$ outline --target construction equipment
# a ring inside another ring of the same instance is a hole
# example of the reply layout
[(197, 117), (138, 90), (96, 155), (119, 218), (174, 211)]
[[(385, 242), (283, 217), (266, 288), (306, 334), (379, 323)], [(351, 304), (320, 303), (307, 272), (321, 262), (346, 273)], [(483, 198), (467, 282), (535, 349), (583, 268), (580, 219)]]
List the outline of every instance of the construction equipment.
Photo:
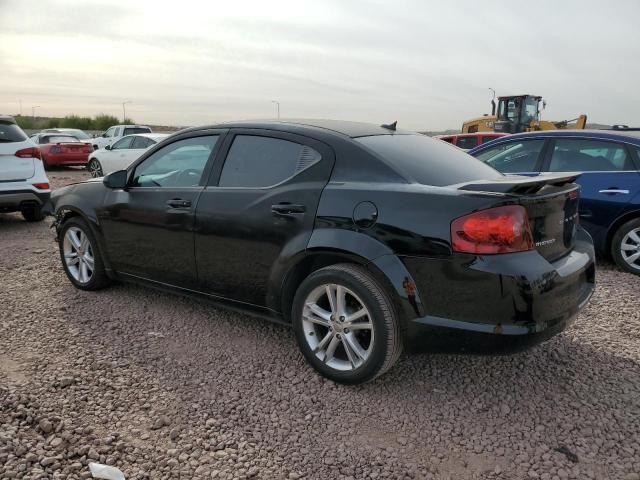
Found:
[[(464, 121), (462, 128), (462, 133), (490, 132), (509, 133), (517, 133), (531, 131), (565, 129), (585, 129), (587, 116), (583, 114), (574, 119), (559, 121), (540, 120), (541, 110), (545, 108), (546, 104), (542, 97), (530, 94), (510, 96), (502, 96), (498, 98), (497, 115), (496, 114), (495, 92), (491, 102), (492, 106), (492, 114)], [(539, 107), (542, 102), (542, 109)]]

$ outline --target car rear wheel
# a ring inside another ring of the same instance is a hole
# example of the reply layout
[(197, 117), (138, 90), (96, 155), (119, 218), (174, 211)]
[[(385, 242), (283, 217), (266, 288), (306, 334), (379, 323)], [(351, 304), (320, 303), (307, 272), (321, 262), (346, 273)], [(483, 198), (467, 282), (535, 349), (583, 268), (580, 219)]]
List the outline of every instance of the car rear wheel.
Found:
[(103, 172), (102, 167), (100, 163), (97, 159), (93, 158), (88, 162), (87, 169), (92, 177), (94, 178), (101, 177), (103, 176)]
[(298, 344), (307, 361), (322, 375), (337, 382), (348, 384), (360, 384), (371, 380), (384, 373), (396, 363), (402, 349), (398, 317), (386, 292), (365, 268), (350, 264), (338, 264), (316, 270), (303, 281), (296, 294), (292, 311), (293, 326)]
[(41, 207), (36, 206), (34, 207), (27, 208), (21, 211), (24, 219), (29, 222), (36, 222), (44, 220), (44, 215), (42, 212)]
[(619, 228), (612, 239), (611, 251), (613, 259), (619, 267), (631, 273), (640, 275), (640, 218), (636, 218), (626, 223)]
[(63, 224), (59, 232), (59, 248), (63, 267), (69, 279), (75, 287), (84, 290), (96, 290), (106, 287), (110, 282), (105, 271), (99, 247), (87, 223), (78, 217), (73, 217)]

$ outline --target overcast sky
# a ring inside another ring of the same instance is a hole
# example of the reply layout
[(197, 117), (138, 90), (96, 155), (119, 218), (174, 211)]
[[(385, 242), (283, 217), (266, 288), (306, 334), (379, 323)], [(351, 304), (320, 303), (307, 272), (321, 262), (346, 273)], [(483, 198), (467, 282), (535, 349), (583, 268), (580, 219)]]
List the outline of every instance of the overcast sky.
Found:
[(275, 100), (280, 101), (282, 117), (335, 118), (381, 123), (396, 120), (405, 128), (420, 129), (459, 128), (464, 119), (489, 112), (490, 86), (500, 95), (532, 93), (546, 97), (548, 104), (542, 118), (561, 120), (587, 113), (591, 122), (640, 125), (640, 1), (466, 1), (452, 2), (385, 0), (270, 0), (178, 1), (0, 0), (0, 113), (19, 113), (30, 114), (33, 104), (42, 116), (107, 113), (121, 116), (121, 102), (131, 100), (126, 113), (141, 124), (195, 125), (234, 119), (275, 117)]

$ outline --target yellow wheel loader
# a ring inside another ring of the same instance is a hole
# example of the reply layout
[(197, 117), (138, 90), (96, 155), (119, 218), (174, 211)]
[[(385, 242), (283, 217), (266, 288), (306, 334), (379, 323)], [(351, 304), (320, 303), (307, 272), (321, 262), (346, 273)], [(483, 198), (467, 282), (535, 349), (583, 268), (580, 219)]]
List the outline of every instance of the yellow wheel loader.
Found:
[(540, 120), (540, 102), (544, 110), (546, 104), (541, 96), (525, 94), (526, 95), (504, 96), (498, 98), (497, 113), (495, 100), (492, 100), (492, 114), (464, 121), (462, 128), (462, 133), (490, 132), (509, 133), (518, 133), (530, 131), (565, 129), (585, 129), (587, 116), (582, 113), (578, 118), (560, 121)]

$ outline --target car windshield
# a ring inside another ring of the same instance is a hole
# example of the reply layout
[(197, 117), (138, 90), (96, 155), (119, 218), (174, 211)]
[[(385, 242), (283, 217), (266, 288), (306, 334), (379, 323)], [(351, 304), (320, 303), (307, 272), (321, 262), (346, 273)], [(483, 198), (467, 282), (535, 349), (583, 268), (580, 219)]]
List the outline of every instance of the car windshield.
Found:
[(72, 136), (68, 135), (51, 135), (53, 136), (44, 137), (45, 142), (48, 143), (73, 143), (78, 142), (80, 141), (76, 138)]
[(423, 135), (379, 135), (356, 138), (355, 140), (382, 158), (406, 178), (412, 181), (426, 185), (439, 186), (451, 185), (469, 181), (493, 179), (501, 177), (500, 173), (459, 149), (445, 142), (433, 139)]

